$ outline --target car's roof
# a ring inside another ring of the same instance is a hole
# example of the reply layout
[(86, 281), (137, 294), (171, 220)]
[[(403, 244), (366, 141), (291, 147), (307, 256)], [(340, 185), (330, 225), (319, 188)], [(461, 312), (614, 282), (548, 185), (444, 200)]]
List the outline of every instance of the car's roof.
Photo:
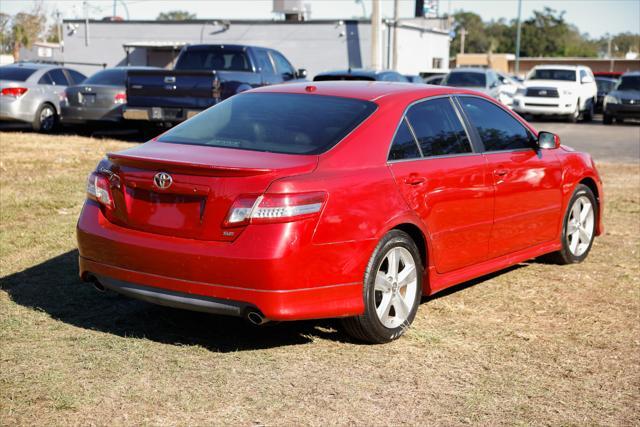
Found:
[(63, 66), (55, 64), (38, 63), (28, 62), (18, 62), (16, 63), (4, 65), (4, 67), (16, 67), (21, 68), (38, 70), (43, 69), (47, 69), (60, 68)]
[(623, 74), (622, 77), (633, 76), (640, 76), (640, 71), (631, 71)]
[(417, 85), (413, 83), (372, 81), (355, 81), (326, 81), (293, 83), (265, 86), (251, 90), (252, 93), (284, 93), (318, 95), (342, 97), (373, 101), (384, 100), (384, 102), (400, 99), (406, 101), (410, 101), (434, 96), (452, 94), (472, 94), (487, 97), (479, 93), (466, 89), (441, 86), (425, 85)]
[(606, 81), (610, 82), (617, 83), (619, 79), (608, 77), (603, 77), (597, 76), (596, 75), (595, 80), (602, 81)]
[(485, 68), (469, 67), (461, 67), (452, 70), (449, 72), (454, 73), (464, 72), (467, 73), (475, 73), (484, 74), (489, 70)]
[(363, 69), (358, 68), (354, 69), (332, 70), (331, 71), (323, 72), (316, 75), (319, 76), (335, 76), (350, 75), (355, 76), (374, 77), (380, 74), (388, 72), (394, 72), (391, 70), (385, 70)]
[(585, 66), (577, 65), (552, 64), (546, 64), (544, 65), (537, 65), (533, 68), (536, 69), (557, 69), (572, 70), (576, 70), (580, 68), (586, 68)]

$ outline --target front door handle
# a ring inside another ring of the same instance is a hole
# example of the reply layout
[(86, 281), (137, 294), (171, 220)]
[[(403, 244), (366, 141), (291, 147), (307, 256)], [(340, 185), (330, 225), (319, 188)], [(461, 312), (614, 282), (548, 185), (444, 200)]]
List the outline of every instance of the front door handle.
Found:
[(425, 183), (426, 179), (422, 177), (415, 175), (410, 175), (409, 177), (405, 178), (404, 182), (409, 185), (416, 186)]

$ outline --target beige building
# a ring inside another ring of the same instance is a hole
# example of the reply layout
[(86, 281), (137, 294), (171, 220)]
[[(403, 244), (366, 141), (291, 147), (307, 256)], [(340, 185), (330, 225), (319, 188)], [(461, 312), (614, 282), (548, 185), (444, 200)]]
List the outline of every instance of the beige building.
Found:
[[(520, 60), (520, 68), (519, 73), (523, 76), (527, 73), (534, 67), (538, 65), (552, 64), (573, 65), (584, 65), (589, 67), (595, 72), (619, 72), (636, 71), (640, 70), (640, 59), (623, 59), (619, 58), (611, 59), (591, 58), (569, 57), (522, 57)], [(515, 73), (515, 54), (457, 54), (455, 60), (450, 61), (451, 68), (464, 67), (488, 67), (500, 71), (508, 73)]]

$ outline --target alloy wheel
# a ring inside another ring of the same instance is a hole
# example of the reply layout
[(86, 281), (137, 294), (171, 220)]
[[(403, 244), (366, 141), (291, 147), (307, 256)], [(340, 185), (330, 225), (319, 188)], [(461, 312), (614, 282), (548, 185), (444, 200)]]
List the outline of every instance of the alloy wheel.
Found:
[(568, 246), (571, 253), (577, 257), (581, 256), (589, 247), (594, 234), (595, 222), (595, 215), (592, 203), (586, 196), (581, 196), (575, 200), (570, 212), (566, 229), (566, 237)]
[(386, 328), (397, 328), (406, 322), (413, 307), (417, 290), (417, 271), (415, 262), (410, 252), (402, 247), (394, 247), (389, 250), (378, 268), (375, 280), (375, 302), (377, 317)]
[(55, 123), (55, 113), (51, 107), (46, 106), (41, 110), (39, 118), (41, 125), (41, 129), (44, 131), (50, 131), (53, 127)]

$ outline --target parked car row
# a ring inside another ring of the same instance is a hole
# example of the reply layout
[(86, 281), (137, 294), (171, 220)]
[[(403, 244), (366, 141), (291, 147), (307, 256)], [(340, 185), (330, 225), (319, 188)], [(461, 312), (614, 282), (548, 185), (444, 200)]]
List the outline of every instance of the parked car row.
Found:
[[(59, 124), (72, 126), (129, 121), (174, 125), (229, 97), (255, 87), (306, 80), (306, 70), (294, 68), (283, 54), (273, 49), (240, 45), (190, 45), (182, 50), (172, 70), (149, 67), (115, 67), (99, 71), (87, 79), (85, 75), (67, 67), (46, 64), (20, 63), (0, 67), (0, 120), (14, 120), (30, 123), (35, 131), (50, 132)], [(392, 70), (347, 69), (324, 72), (315, 76), (313, 81), (352, 80), (437, 84), (474, 90), (487, 94), (526, 118), (561, 116), (574, 122), (580, 119), (590, 121), (596, 112), (602, 112), (605, 125), (628, 118), (640, 118), (640, 95), (638, 91), (638, 73), (628, 73), (620, 78), (610, 75), (596, 77), (587, 66), (544, 65), (534, 68), (523, 82), (512, 76), (487, 68), (457, 68), (446, 74), (433, 75), (425, 78), (415, 75), (404, 75)]]

